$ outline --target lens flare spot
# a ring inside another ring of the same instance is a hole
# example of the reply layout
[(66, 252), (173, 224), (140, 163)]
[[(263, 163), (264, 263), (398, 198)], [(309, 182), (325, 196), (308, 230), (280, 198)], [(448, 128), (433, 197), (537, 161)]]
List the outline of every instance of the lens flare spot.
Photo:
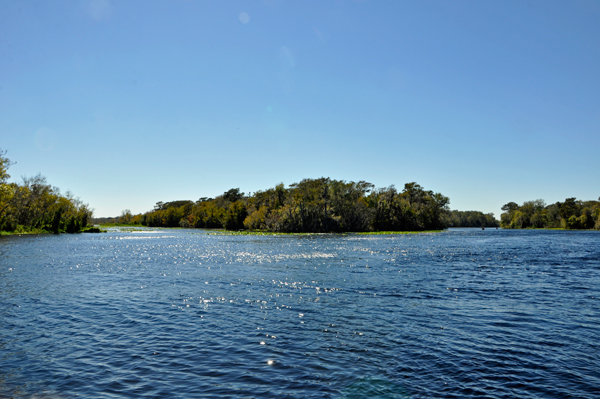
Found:
[(242, 24), (246, 24), (248, 23), (250, 19), (249, 15), (245, 12), (241, 12), (239, 15), (239, 20)]

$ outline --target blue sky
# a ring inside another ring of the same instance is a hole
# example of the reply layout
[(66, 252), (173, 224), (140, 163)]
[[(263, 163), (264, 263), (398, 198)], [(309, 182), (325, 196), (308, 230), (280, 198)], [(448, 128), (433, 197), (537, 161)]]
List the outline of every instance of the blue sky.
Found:
[(40, 173), (63, 191), (70, 190), (95, 209), (95, 216), (115, 216), (129, 208), (135, 213), (149, 211), (156, 202), (216, 196), (236, 186), (246, 193), (322, 176), (345, 180), (366, 180), (379, 187), (415, 181), (426, 188), (450, 197), (452, 209), (494, 212), (498, 218), (502, 204), (543, 198), (548, 204), (571, 196), (588, 200), (600, 197), (600, 3), (596, 1), (291, 1), (275, 0), (253, 1), (117, 1), (103, 0), (26, 2), (7, 0), (0, 2), (0, 146), (16, 164), (9, 169), (14, 180)]

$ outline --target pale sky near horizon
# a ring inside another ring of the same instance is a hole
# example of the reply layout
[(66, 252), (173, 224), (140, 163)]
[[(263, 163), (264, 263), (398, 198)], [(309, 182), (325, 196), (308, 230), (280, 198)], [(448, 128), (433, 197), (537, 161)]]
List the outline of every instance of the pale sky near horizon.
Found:
[(103, 0), (26, 2), (7, 0), (0, 2), (0, 147), (15, 164), (9, 169), (13, 181), (40, 173), (64, 192), (70, 190), (95, 209), (95, 216), (118, 216), (124, 208), (136, 213), (150, 211), (156, 202), (216, 196), (235, 186), (247, 193), (321, 176), (344, 180), (365, 180), (381, 187), (415, 181), (426, 188), (450, 197), (452, 209), (492, 212), (499, 218), (502, 204), (539, 199), (552, 203), (570, 197), (587, 200), (600, 197), (600, 6), (599, 1), (334, 1), (285, 1)]

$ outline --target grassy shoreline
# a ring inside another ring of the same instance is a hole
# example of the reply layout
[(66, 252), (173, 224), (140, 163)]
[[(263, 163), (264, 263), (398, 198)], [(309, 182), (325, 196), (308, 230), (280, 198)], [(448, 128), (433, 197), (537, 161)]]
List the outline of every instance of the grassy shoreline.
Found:
[(369, 232), (327, 232), (323, 233), (305, 232), (292, 232), (288, 233), (282, 232), (274, 232), (255, 230), (231, 231), (219, 230), (213, 232), (207, 233), (213, 235), (284, 235), (332, 235), (385, 235), (408, 234), (437, 233), (445, 231), (443, 230), (435, 230), (413, 231), (391, 231)]
[(25, 235), (33, 235), (48, 234), (52, 234), (52, 232), (46, 230), (40, 229), (32, 229), (34, 230), (22, 231), (24, 230), (18, 231), (0, 231), (0, 236)]
[(137, 224), (117, 223), (103, 223), (98, 225), (102, 228), (119, 227), (148, 227), (141, 224)]
[[(0, 236), (7, 236), (34, 235), (38, 235), (55, 234), (51, 231), (40, 229), (32, 229), (30, 230), (26, 230), (4, 231), (0, 231)], [(108, 231), (101, 228), (103, 227), (93, 226), (91, 227), (87, 227), (75, 233), (71, 233), (71, 234), (88, 233), (104, 233)], [(69, 234), (63, 231), (58, 234)]]

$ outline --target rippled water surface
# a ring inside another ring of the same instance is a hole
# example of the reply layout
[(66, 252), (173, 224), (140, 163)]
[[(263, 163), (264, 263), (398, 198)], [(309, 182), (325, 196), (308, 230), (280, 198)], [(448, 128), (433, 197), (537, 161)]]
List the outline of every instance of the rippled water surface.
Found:
[(596, 398), (600, 397), (600, 234), (596, 232), (475, 230), (455, 230), (434, 234), (369, 236), (353, 235), (271, 236), (239, 236), (213, 235), (197, 230), (168, 230), (79, 235), (0, 237), (0, 398), (149, 397), (432, 398)]

